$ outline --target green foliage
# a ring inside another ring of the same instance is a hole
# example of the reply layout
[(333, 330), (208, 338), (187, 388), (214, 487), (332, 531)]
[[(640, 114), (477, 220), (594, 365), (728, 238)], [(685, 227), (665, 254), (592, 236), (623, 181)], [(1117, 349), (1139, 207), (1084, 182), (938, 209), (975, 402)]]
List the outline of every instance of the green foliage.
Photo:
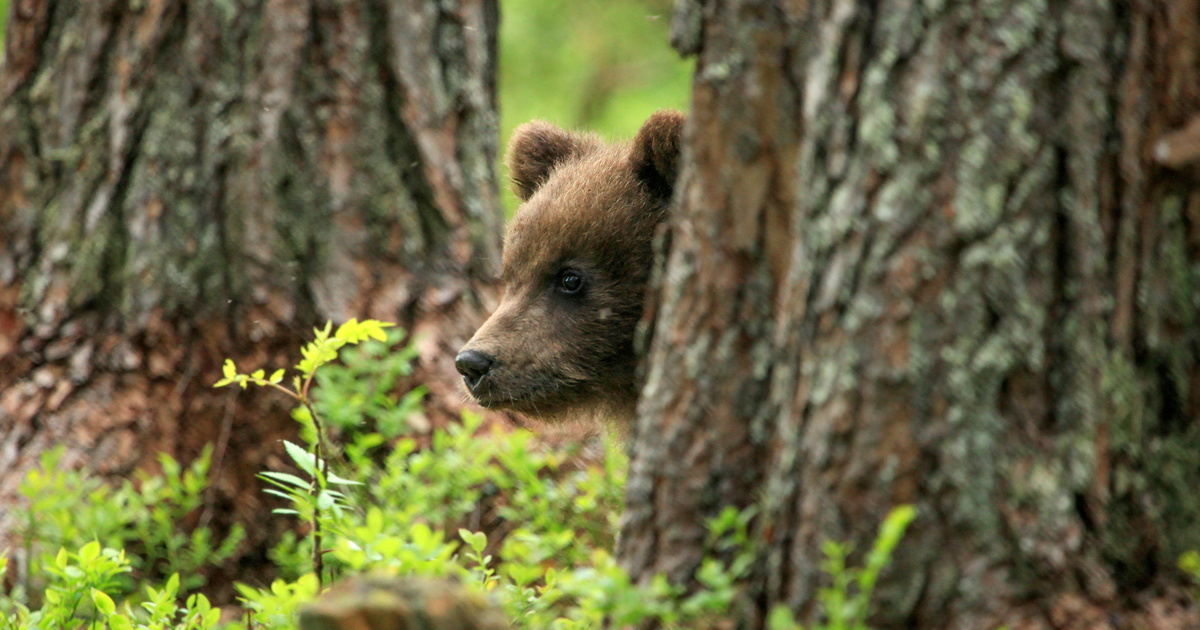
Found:
[(300, 605), (312, 601), (320, 592), (320, 586), (315, 574), (309, 573), (293, 581), (278, 579), (273, 582), (268, 589), (258, 589), (242, 584), (236, 585), (249, 612), (245, 622), (230, 624), (229, 628), (243, 628), (249, 630), (291, 630), (296, 628), (296, 611)]
[[(268, 378), (265, 370), (261, 368), (249, 374), (239, 373), (233, 361), (227, 358), (223, 366), (223, 377), (213, 385), (217, 388), (235, 384), (245, 389), (251, 384), (274, 389), (294, 400), (299, 406), (292, 416), (302, 424), (302, 436), (310, 445), (314, 459), (321, 459), (324, 438), (319, 416), (310, 393), (318, 369), (338, 359), (342, 347), (356, 345), (372, 340), (387, 342), (389, 337), (384, 330), (395, 325), (370, 319), (360, 322), (353, 318), (332, 331), (332, 321), (322, 329), (314, 329), (315, 339), (301, 348), (302, 360), (295, 367), (291, 389), (281, 384), (286, 376), (286, 369), (275, 369)], [(323, 489), (328, 485), (322, 469), (312, 468), (310, 473), (313, 477), (312, 482)], [(402, 353), (395, 361), (407, 366), (411, 354)], [(361, 404), (348, 407), (352, 412), (356, 407), (365, 412)], [(371, 400), (379, 406), (378, 395)], [(351, 389), (352, 402), (357, 393)], [(409, 368), (403, 367), (397, 371), (403, 373)], [(402, 403), (407, 410), (412, 404)], [(304, 465), (301, 470), (310, 471)]]
[[(221, 610), (212, 606), (204, 595), (194, 594), (188, 597), (184, 606), (178, 606), (180, 583), (179, 574), (172, 574), (161, 590), (146, 586), (136, 610), (131, 597), (118, 606), (112, 595), (124, 596), (124, 576), (132, 571), (129, 558), (125, 552), (101, 546), (99, 542), (85, 543), (76, 553), (61, 548), (51, 563), (44, 567), (49, 580), (45, 588), (43, 605), (35, 611), (20, 603), (10, 602), (0, 610), (0, 630), (35, 630), (44, 628), (105, 627), (115, 630), (157, 630), (168, 628), (179, 630), (205, 630), (217, 627)], [(5, 562), (0, 562), (0, 578), (4, 574)]]
[(30, 567), (18, 588), (7, 597), (0, 597), (0, 615), (11, 605), (36, 603), (54, 581), (55, 561), (67, 549), (85, 549), (93, 542), (107, 549), (124, 550), (128, 575), (114, 577), (114, 594), (125, 595), (135, 590), (135, 580), (177, 574), (185, 576), (184, 588), (193, 589), (204, 585), (203, 569), (223, 562), (234, 554), (244, 534), (239, 525), (223, 537), (217, 537), (209, 527), (184, 527), (199, 516), (207, 483), (211, 449), (207, 449), (186, 469), (165, 453), (159, 456), (161, 473), (155, 476), (139, 470), (134, 480), (112, 486), (85, 472), (65, 470), (61, 463), (63, 448), (55, 448), (43, 454), (38, 467), (28, 473), (18, 490), (25, 503), (15, 511), (15, 521), (22, 524), (19, 532)]
[(665, 107), (685, 109), (688, 101), (691, 65), (669, 46), (669, 27), (672, 9), (670, 0), (501, 0), (499, 97), (505, 135), (515, 126), (533, 118), (544, 118), (561, 124), (609, 133), (632, 134), (652, 111)]
[[(531, 432), (484, 427), (480, 417), (466, 412), (461, 423), (433, 433), (427, 446), (419, 449), (416, 437), (402, 437), (382, 459), (375, 452), (385, 440), (363, 423), (343, 422), (348, 476), (362, 481), (322, 503), (320, 486), (286, 473), (265, 473), (291, 505), (278, 511), (311, 520), (324, 542), (289, 537), (271, 556), (291, 563), (285, 571), (298, 576), (293, 582), (278, 581), (268, 590), (240, 587), (245, 603), (260, 623), (291, 623), (291, 614), (310, 599), (325, 567), (337, 574), (368, 572), (402, 576), (456, 577), (498, 598), (515, 628), (567, 630), (652, 623), (665, 628), (704, 627), (728, 612), (756, 555), (749, 531), (754, 512), (726, 509), (710, 523), (709, 556), (696, 573), (701, 589), (689, 595), (660, 576), (644, 584), (634, 584), (605, 549), (611, 548), (624, 485), (625, 460), (613, 442), (605, 441), (602, 462), (580, 468), (577, 453), (560, 453), (539, 445)], [(831, 543), (826, 548), (833, 586), (822, 593), (831, 628), (865, 628), (867, 605), (876, 579), (915, 512), (906, 506), (890, 516), (862, 569), (846, 568), (847, 547)], [(295, 467), (316, 479), (330, 466), (314, 452), (289, 443), (286, 450)], [(381, 349), (366, 347), (345, 354), (348, 371), (373, 380), (356, 353), (378, 357)], [(516, 524), (490, 537), (470, 524), (486, 520)], [(334, 380), (359, 392), (381, 391), (375, 383), (350, 384), (341, 376)], [(387, 364), (381, 373), (390, 378), (403, 371)], [(326, 558), (308, 565), (303, 558)], [(790, 620), (776, 613), (776, 624)], [(328, 554), (315, 551), (324, 543)]]
[(227, 359), (223, 367), (223, 378), (214, 383), (215, 388), (237, 383), (244, 390), (251, 384), (273, 388), (293, 399), (300, 405), (292, 415), (302, 424), (301, 435), (309, 445), (306, 449), (284, 440), (287, 453), (294, 463), (309, 478), (303, 479), (287, 473), (266, 471), (259, 476), (275, 487), (266, 491), (291, 501), (293, 508), (279, 508), (274, 512), (299, 516), (310, 524), (312, 541), (311, 552), (314, 573), (319, 587), (324, 573), (323, 531), (330, 516), (339, 517), (343, 515), (345, 494), (329, 485), (347, 486), (359, 483), (336, 475), (329, 471), (323, 458), (325, 438), (322, 423), (309, 394), (318, 369), (338, 359), (340, 350), (347, 345), (356, 345), (369, 340), (388, 341), (384, 329), (395, 325), (374, 320), (358, 321), (352, 318), (332, 333), (332, 321), (322, 329), (314, 329), (315, 339), (301, 348), (302, 360), (295, 368), (298, 374), (293, 375), (293, 389), (280, 385), (287, 371), (276, 369), (270, 377), (265, 377), (265, 370), (260, 368), (251, 374), (239, 374), (233, 361)]
[[(293, 388), (281, 387), (285, 374), (241, 373), (229, 363), (219, 385), (257, 385), (283, 391), (297, 402), (297, 418), (304, 428), (302, 443), (283, 442), (290, 469), (263, 472), (266, 491), (284, 502), (276, 512), (304, 525), (270, 551), (281, 576), (267, 588), (236, 584), (246, 614), (222, 627), (249, 630), (295, 629), (297, 610), (324, 590), (322, 578), (366, 572), (396, 576), (451, 577), (499, 602), (514, 629), (574, 630), (649, 624), (664, 628), (715, 628), (729, 614), (758, 555), (752, 535), (755, 511), (727, 508), (709, 523), (706, 558), (695, 575), (701, 588), (689, 594), (662, 576), (635, 584), (610, 555), (622, 502), (626, 462), (619, 445), (608, 439), (558, 450), (545, 446), (530, 432), (486, 425), (478, 415), (465, 413), (461, 423), (429, 432), (413, 429), (402, 413), (416, 412), (416, 403), (395, 404), (382, 400), (398, 375), (407, 373), (411, 350), (394, 347), (400, 335), (384, 335), (385, 324), (370, 321), (316, 330), (316, 340), (305, 347)], [(138, 499), (130, 484), (112, 488), (87, 475), (58, 471), (58, 455), (52, 452), (26, 482), (24, 493), (39, 511), (36, 529), (38, 580), (19, 597), (0, 598), (0, 630), (25, 630), (38, 627), (197, 630), (216, 627), (220, 613), (181, 576), (195, 575), (226, 556), (226, 547), (193, 557), (169, 552), (181, 539), (172, 526), (197, 507), (207, 471), (207, 454), (186, 470), (164, 458), (162, 478), (142, 477)], [(914, 512), (903, 507), (890, 516), (861, 568), (847, 567), (848, 547), (830, 543), (826, 547), (831, 586), (820, 594), (828, 629), (863, 630), (873, 586)], [(336, 456), (325, 459), (321, 431), (323, 414), (345, 414), (336, 424), (341, 445)], [(798, 630), (788, 611), (778, 610), (770, 618), (774, 630)], [(151, 564), (142, 546), (158, 549)], [(8, 561), (0, 554), (0, 575)]]
[(380, 443), (410, 432), (409, 421), (421, 412), (421, 403), (426, 391), (424, 387), (418, 387), (397, 399), (390, 388), (397, 380), (412, 375), (412, 362), (416, 354), (415, 347), (401, 344), (403, 333), (394, 327), (386, 331), (386, 339), (363, 342), (351, 351), (342, 352), (340, 361), (323, 367), (317, 376), (318, 387), (313, 391), (314, 410), (326, 421), (327, 428), (332, 432), (361, 432), (369, 428), (380, 434)]
[(294, 367), (299, 374), (293, 376), (293, 390), (281, 385), (287, 371), (281, 368), (274, 371), (270, 377), (266, 377), (264, 368), (249, 374), (239, 373), (233, 361), (227, 358), (223, 367), (223, 377), (213, 385), (218, 388), (237, 383), (244, 390), (250, 384), (274, 388), (304, 404), (317, 369), (337, 359), (339, 350), (344, 346), (357, 344), (370, 339), (386, 341), (387, 337), (384, 329), (395, 325), (367, 319), (361, 323), (352, 318), (331, 334), (332, 322), (328, 322), (324, 329), (314, 329), (315, 339), (301, 348), (302, 361)]
[(1178, 566), (1192, 581), (1194, 586), (1198, 589), (1195, 593), (1195, 597), (1200, 601), (1200, 551), (1191, 550), (1182, 554), (1178, 561)]
[[(905, 531), (917, 514), (913, 506), (905, 505), (893, 509), (881, 526), (878, 536), (866, 559), (865, 565), (860, 568), (846, 567), (846, 560), (852, 550), (849, 545), (827, 540), (823, 546), (826, 559), (822, 568), (831, 577), (831, 586), (821, 590), (818, 596), (825, 620), (821, 627), (827, 630), (867, 630), (867, 620), (872, 593), (880, 573), (886, 566)], [(801, 626), (795, 622), (790, 610), (779, 606), (771, 612), (768, 619), (768, 629), (773, 630), (800, 630)]]

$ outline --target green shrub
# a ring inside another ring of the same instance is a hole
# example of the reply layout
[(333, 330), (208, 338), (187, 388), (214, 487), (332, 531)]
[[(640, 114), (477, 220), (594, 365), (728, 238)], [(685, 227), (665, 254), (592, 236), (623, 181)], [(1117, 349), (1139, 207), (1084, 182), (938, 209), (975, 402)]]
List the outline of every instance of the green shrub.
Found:
[[(393, 400), (389, 391), (397, 376), (407, 373), (411, 352), (398, 345), (401, 336), (377, 321), (350, 322), (335, 331), (328, 325), (302, 351), (303, 359), (290, 376), (287, 371), (241, 373), (229, 362), (218, 385), (263, 386), (295, 398), (301, 441), (283, 445), (292, 468), (263, 472), (262, 478), (279, 500), (279, 518), (296, 518), (300, 527), (269, 552), (281, 576), (267, 588), (237, 584), (245, 614), (223, 627), (250, 630), (295, 628), (297, 608), (315, 598), (331, 580), (353, 573), (455, 578), (499, 602), (514, 629), (573, 630), (653, 622), (664, 628), (708, 628), (728, 612), (757, 553), (750, 532), (755, 512), (727, 509), (711, 522), (707, 548), (713, 554), (696, 573), (702, 589), (688, 595), (662, 577), (635, 585), (610, 554), (622, 501), (626, 462), (619, 445), (609, 439), (556, 451), (529, 432), (485, 425), (480, 417), (466, 412), (461, 423), (429, 432), (422, 422), (411, 428), (408, 415), (417, 412), (419, 393)], [(24, 516), (36, 571), (26, 587), (0, 599), (0, 630), (60, 627), (199, 629), (215, 627), (220, 612), (194, 592), (203, 569), (228, 557), (238, 539), (237, 533), (213, 546), (211, 533), (179, 533), (175, 525), (199, 507), (207, 472), (207, 453), (186, 469), (163, 458), (163, 475), (113, 487), (85, 474), (58, 470), (58, 453), (50, 453), (23, 488), (32, 510)], [(829, 628), (862, 629), (873, 584), (913, 513), (906, 507), (889, 519), (862, 569), (846, 568), (847, 548), (832, 543), (826, 548), (833, 585), (821, 594)], [(770, 617), (774, 630), (799, 628), (782, 609)], [(327, 430), (340, 436), (335, 445), (325, 434)]]
[(113, 486), (86, 472), (65, 470), (60, 465), (63, 449), (58, 447), (43, 454), (37, 467), (28, 474), (18, 489), (24, 504), (16, 510), (14, 521), (22, 524), (19, 533), (29, 568), (15, 592), (7, 596), (17, 602), (35, 605), (51, 580), (61, 550), (79, 550), (91, 542), (127, 552), (128, 575), (113, 578), (114, 594), (123, 595), (133, 592), (139, 579), (157, 579), (173, 574), (184, 575), (183, 588), (189, 591), (204, 586), (204, 568), (215, 566), (232, 557), (244, 535), (241, 526), (236, 526), (225, 537), (217, 537), (209, 527), (184, 527), (199, 514), (206, 488), (211, 449), (207, 449), (186, 469), (165, 453), (158, 456), (162, 473), (152, 476), (140, 470), (132, 480)]
[[(201, 593), (187, 596), (184, 607), (179, 606), (180, 582), (179, 573), (171, 575), (160, 590), (144, 584), (144, 592), (136, 596), (128, 591), (126, 577), (132, 570), (130, 557), (123, 551), (101, 546), (99, 542), (91, 541), (73, 552), (62, 547), (48, 563), (39, 566), (45, 578), (39, 607), (33, 608), (9, 598), (0, 601), (0, 630), (39, 630), (45, 628), (105, 627), (117, 630), (156, 630), (167, 628), (182, 630), (203, 630), (216, 627), (220, 614)], [(0, 578), (6, 572), (8, 558), (0, 558)], [(114, 592), (122, 602), (119, 608), (113, 597)]]

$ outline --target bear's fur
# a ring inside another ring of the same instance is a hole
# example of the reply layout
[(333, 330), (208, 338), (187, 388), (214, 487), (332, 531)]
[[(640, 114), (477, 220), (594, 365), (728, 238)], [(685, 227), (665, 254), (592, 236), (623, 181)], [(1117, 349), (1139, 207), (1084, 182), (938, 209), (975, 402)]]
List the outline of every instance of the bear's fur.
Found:
[(632, 143), (610, 144), (593, 135), (573, 133), (537, 120), (517, 128), (511, 140), (507, 158), (516, 194), (524, 201), (508, 228), (503, 249), (503, 295), (499, 306), (458, 355), (456, 363), (470, 394), (484, 407), (518, 412), (529, 417), (550, 421), (591, 415), (626, 421), (634, 417), (639, 386), (633, 341), (653, 260), (652, 241), (656, 228), (664, 220), (676, 178), (683, 114), (660, 110), (644, 123)]

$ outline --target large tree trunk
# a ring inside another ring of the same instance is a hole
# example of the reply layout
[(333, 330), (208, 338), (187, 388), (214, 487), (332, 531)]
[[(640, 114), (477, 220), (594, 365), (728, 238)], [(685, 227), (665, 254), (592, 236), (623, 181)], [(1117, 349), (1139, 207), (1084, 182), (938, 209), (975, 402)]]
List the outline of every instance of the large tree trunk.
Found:
[[(493, 175), (497, 124), (494, 97), (496, 0), (339, 2), (282, 0), (218, 2), (13, 1), (0, 82), (0, 489), (0, 506), (10, 503), (15, 485), (47, 446), (65, 443), (69, 462), (121, 476), (165, 451), (185, 460), (215, 441), (214, 472), (224, 507), (242, 519), (263, 512), (255, 474), (279, 448), (275, 438), (294, 433), (283, 402), (266, 393), (211, 389), (223, 358), (232, 357), (244, 368), (295, 364), (299, 342), (327, 319), (374, 317), (400, 323), (422, 346), (417, 379), (432, 383), (434, 404), (457, 404), (451, 356), (476, 326), (496, 271), (501, 221)], [(10, 526), (0, 508), (0, 533)]]
[(816, 618), (823, 539), (851, 540), (862, 553), (890, 506), (912, 502), (920, 511), (878, 592), (876, 622), (883, 627), (1024, 628), (1197, 627), (1200, 617), (1178, 599), (1177, 556), (1200, 545), (1200, 287), (1200, 192), (1197, 188), (1197, 128), (1179, 133), (1200, 113), (1200, 1), (923, 3), (851, 1), (682, 0), (675, 16), (676, 45), (699, 56), (671, 247), (665, 266), (632, 460), (620, 554), (625, 566), (642, 579), (660, 571), (688, 581), (704, 550), (704, 520), (724, 505), (762, 504), (756, 528), (762, 543), (741, 616), (743, 627), (762, 628), (764, 611), (784, 603), (810, 623)]

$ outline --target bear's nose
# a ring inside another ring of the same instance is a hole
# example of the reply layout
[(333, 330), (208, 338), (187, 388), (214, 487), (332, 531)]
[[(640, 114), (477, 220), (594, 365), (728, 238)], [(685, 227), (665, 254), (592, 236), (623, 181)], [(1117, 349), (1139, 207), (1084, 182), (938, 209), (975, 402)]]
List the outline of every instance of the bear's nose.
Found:
[(477, 384), (488, 372), (493, 364), (493, 359), (476, 350), (464, 350), (457, 355), (455, 363), (457, 371), (462, 375), (468, 387), (474, 389)]

